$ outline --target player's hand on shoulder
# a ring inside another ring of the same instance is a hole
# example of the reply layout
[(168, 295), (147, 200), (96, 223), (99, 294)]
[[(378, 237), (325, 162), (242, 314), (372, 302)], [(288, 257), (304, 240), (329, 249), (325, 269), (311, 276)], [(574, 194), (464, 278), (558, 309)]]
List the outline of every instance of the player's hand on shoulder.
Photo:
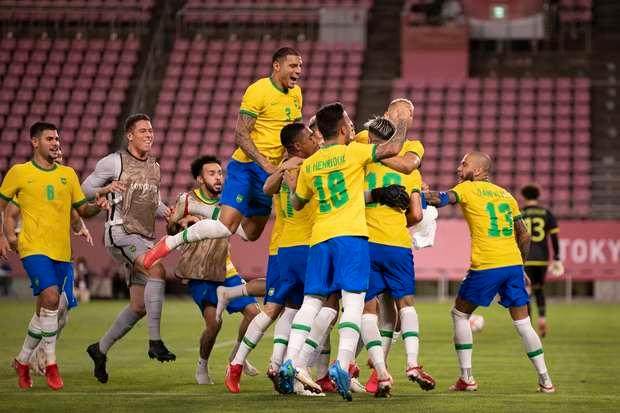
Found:
[(268, 162), (265, 162), (261, 167), (265, 170), (268, 175), (272, 175), (273, 173), (277, 172), (278, 168), (278, 167), (275, 166)]
[(283, 169), (285, 170), (289, 170), (298, 168), (303, 162), (304, 159), (301, 158), (296, 156), (293, 156), (285, 161), (282, 165)]

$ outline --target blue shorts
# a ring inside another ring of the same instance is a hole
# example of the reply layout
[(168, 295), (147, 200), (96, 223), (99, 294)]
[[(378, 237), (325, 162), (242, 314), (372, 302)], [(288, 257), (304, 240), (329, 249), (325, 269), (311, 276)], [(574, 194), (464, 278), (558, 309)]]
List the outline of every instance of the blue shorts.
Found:
[(326, 297), (335, 292), (343, 290), (350, 292), (365, 292), (368, 287), (370, 264), (368, 241), (366, 237), (352, 236), (342, 236), (329, 239), (310, 247), (304, 289), (304, 294)]
[(276, 295), (276, 291), (278, 290), (282, 283), (280, 276), (279, 262), (278, 255), (269, 255), (268, 260), (266, 276), (266, 293), (264, 299), (264, 304), (271, 302), (277, 304), (284, 305), (284, 300), (280, 300), (282, 299)]
[[(231, 287), (241, 285), (243, 281), (239, 274), (231, 277), (226, 278), (224, 282), (220, 282), (197, 280), (190, 280), (188, 284), (189, 293), (203, 314), (207, 303), (214, 306), (218, 303), (216, 289), (220, 286)], [(230, 314), (243, 311), (247, 305), (257, 304), (257, 300), (253, 297), (239, 297), (230, 301), (226, 308), (227, 312)]]
[(461, 284), (459, 291), (458, 296), (473, 304), (481, 306), (489, 306), (496, 294), (500, 294), (500, 299), (499, 304), (507, 308), (524, 306), (529, 303), (529, 297), (525, 287), (524, 270), (522, 265), (515, 265), (484, 270), (470, 270)]
[(269, 301), (279, 304), (292, 304), (298, 306), (302, 305), (304, 293), (304, 284), (309, 251), (309, 246), (294, 246), (290, 247), (279, 248), (277, 257), (280, 276), (280, 281), (279, 285), (271, 285), (272, 289), (268, 290), (271, 293)]
[(365, 301), (369, 301), (381, 293), (386, 292), (395, 299), (399, 299), (405, 296), (415, 294), (415, 277), (412, 250), (408, 248), (392, 246), (369, 242), (370, 262), (370, 273), (368, 290), (365, 297)]
[(234, 160), (230, 160), (227, 167), (227, 175), (220, 201), (221, 205), (227, 205), (236, 209), (245, 217), (260, 216), (269, 216), (271, 212), (272, 198), (263, 192), (263, 185), (268, 176), (267, 172), (254, 162), (241, 162)]
[(74, 295), (73, 291), (74, 283), (74, 276), (73, 267), (71, 262), (56, 261), (44, 255), (31, 255), (22, 259), (22, 264), (30, 279), (33, 292), (33, 296), (37, 296), (44, 290), (52, 286), (57, 286), (60, 293), (65, 292), (68, 302), (68, 308), (70, 309), (77, 306), (77, 300)]

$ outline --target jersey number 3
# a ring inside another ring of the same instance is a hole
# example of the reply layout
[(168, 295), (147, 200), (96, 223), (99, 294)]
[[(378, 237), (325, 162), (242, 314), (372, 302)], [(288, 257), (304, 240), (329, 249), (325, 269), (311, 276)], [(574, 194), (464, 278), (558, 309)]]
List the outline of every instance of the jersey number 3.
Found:
[(540, 217), (527, 217), (523, 220), (531, 236), (531, 242), (541, 242), (545, 237), (545, 220)]
[(327, 192), (329, 192), (329, 198), (326, 194), (326, 189), (324, 185), (323, 177), (317, 176), (314, 178), (313, 183), (319, 197), (319, 209), (320, 213), (327, 213), (333, 208), (339, 208), (347, 202), (348, 202), (349, 198), (346, 188), (344, 176), (341, 171), (334, 171), (329, 173), (326, 179), (327, 181)]
[[(490, 224), (488, 230), (488, 235), (491, 237), (498, 237), (503, 236), (508, 237), (513, 235), (513, 225), (512, 212), (509, 203), (501, 203), (496, 206), (494, 203), (490, 202), (486, 204), (486, 211), (489, 217)], [(506, 225), (502, 226), (501, 231), (498, 222), (499, 218), (497, 212), (499, 212), (503, 217)]]

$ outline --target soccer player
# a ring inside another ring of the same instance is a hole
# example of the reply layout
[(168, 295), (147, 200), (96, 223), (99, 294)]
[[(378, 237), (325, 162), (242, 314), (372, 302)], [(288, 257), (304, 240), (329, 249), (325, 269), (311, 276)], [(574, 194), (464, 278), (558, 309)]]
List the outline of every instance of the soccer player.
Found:
[[(76, 209), (81, 216), (89, 217), (98, 213), (105, 202), (99, 198), (97, 205), (88, 202), (80, 187), (78, 177), (73, 169), (56, 163), (60, 142), (57, 126), (46, 122), (35, 122), (30, 129), (31, 143), (33, 147), (33, 157), (30, 162), (13, 165), (6, 174), (0, 187), (0, 218), (4, 213), (7, 203), (18, 198), (22, 217), (22, 229), (18, 236), (17, 250), (31, 282), (33, 294), (36, 298), (36, 311), (28, 326), (28, 332), (20, 352), (14, 361), (19, 387), (25, 389), (32, 387), (28, 361), (36, 346), (43, 340), (47, 363), (45, 373), (48, 386), (54, 390), (60, 390), (63, 386), (56, 359), (56, 336), (58, 328), (58, 309), (61, 291), (72, 271), (70, 235), (71, 208)], [(5, 236), (0, 234), (0, 258), (5, 258), (12, 248)]]
[[(401, 149), (405, 139), (407, 113), (398, 112), (397, 131), (391, 139), (379, 145), (366, 145), (353, 142), (354, 134), (349, 117), (340, 102), (323, 106), (316, 115), (318, 127), (325, 140), (325, 145), (302, 163), (295, 191), (290, 197), (294, 209), (301, 210), (312, 198), (316, 202), (315, 219), (310, 244), (304, 292), (304, 301), (294, 320), (289, 340), (289, 347), (300, 350), (305, 342), (311, 345), (320, 339), (310, 330), (313, 321), (321, 309), (325, 298), (336, 292), (342, 293), (342, 305), (344, 309), (339, 326), (339, 347), (337, 359), (329, 368), (329, 374), (341, 395), (348, 400), (352, 399), (350, 391), (350, 377), (346, 369), (354, 357), (359, 336), (365, 292), (367, 288), (370, 265), (368, 251), (368, 232), (364, 214), (364, 167), (372, 162), (397, 155)], [(300, 370), (295, 371), (294, 360), (287, 360), (280, 369), (281, 377), (290, 376), (293, 371), (298, 379), (314, 389), (321, 388)], [(311, 342), (306, 341), (306, 335)]]
[(525, 201), (522, 210), (522, 216), (531, 237), (530, 247), (525, 264), (525, 270), (531, 282), (532, 293), (535, 297), (538, 310), (538, 327), (540, 336), (544, 338), (547, 332), (546, 313), (546, 303), (544, 290), (545, 280), (549, 258), (548, 241), (550, 237), (553, 250), (553, 260), (550, 270), (553, 275), (560, 276), (565, 272), (559, 256), (559, 230), (556, 219), (550, 210), (540, 205), (538, 200), (540, 196), (540, 188), (534, 184), (523, 186), (521, 193)]
[(261, 190), (266, 178), (276, 170), (284, 153), (279, 137), (280, 131), (285, 125), (301, 119), (302, 101), (301, 89), (297, 84), (302, 68), (302, 60), (299, 52), (289, 47), (283, 47), (275, 52), (272, 59), (272, 76), (260, 79), (248, 87), (243, 97), (235, 132), (235, 139), (238, 147), (227, 167), (227, 178), (221, 198), (222, 210), (218, 220), (202, 220), (178, 235), (163, 237), (145, 257), (145, 265), (148, 269), (153, 263), (184, 243), (197, 241), (207, 238), (219, 238), (228, 237), (235, 233), (248, 240), (255, 240), (259, 238), (270, 216), (272, 199)]
[[(267, 289), (264, 308), (252, 322), (234, 358), (228, 367), (225, 384), (228, 390), (233, 393), (239, 393), (239, 384), (243, 362), (262, 337), (267, 328), (282, 314), (275, 326), (274, 339), (274, 347), (267, 375), (272, 380), (277, 391), (282, 391), (277, 380), (278, 372), (286, 347), (292, 320), (303, 300), (303, 281), (305, 274), (308, 247), (307, 242), (311, 235), (313, 220), (312, 209), (308, 207), (299, 212), (295, 211), (290, 203), (289, 195), (290, 189), (283, 181), (284, 175), (288, 173), (288, 169), (297, 168), (303, 159), (316, 151), (318, 146), (311, 130), (302, 123), (293, 123), (283, 127), (280, 133), (281, 142), (290, 158), (281, 164), (278, 168), (266, 181), (264, 187), (265, 193), (277, 197), (276, 205), (280, 209), (275, 211), (282, 226), (278, 232), (277, 247), (277, 273), (268, 270)], [(270, 266), (272, 266), (272, 258), (270, 254)]]
[(500, 304), (508, 309), (515, 327), (523, 342), (527, 354), (538, 374), (538, 391), (552, 394), (555, 390), (546, 367), (541, 340), (532, 326), (527, 309), (529, 298), (525, 288), (525, 276), (523, 265), (528, 253), (530, 238), (515, 199), (509, 192), (489, 181), (492, 165), (491, 157), (481, 152), (472, 152), (465, 155), (457, 169), (459, 183), (448, 192), (423, 192), (423, 201), (438, 207), (459, 203), (469, 227), (471, 239), (471, 266), (461, 285), (451, 313), (454, 326), (454, 341), (461, 372), (460, 377), (450, 389), (456, 391), (474, 391), (479, 388), (472, 374), (472, 355), (473, 341), (469, 318), (478, 306), (488, 306), (496, 294), (500, 295)]
[[(187, 282), (190, 294), (201, 311), (205, 322), (205, 329), (201, 335), (199, 349), (200, 355), (195, 376), (198, 384), (213, 384), (208, 369), (208, 360), (221, 326), (221, 321), (216, 320), (215, 309), (217, 302), (216, 288), (221, 285), (234, 286), (243, 284), (243, 280), (238, 274), (229, 257), (229, 239), (213, 239), (185, 245), (181, 249), (181, 256), (176, 268), (175, 274)], [(179, 195), (174, 212), (167, 225), (168, 233), (174, 234), (204, 218), (216, 218), (220, 211), (219, 197), (223, 183), (223, 175), (220, 161), (212, 156), (203, 156), (194, 160), (191, 165), (191, 172), (197, 184), (194, 190)], [(259, 312), (257, 301), (252, 297), (243, 297), (232, 300), (226, 307), (229, 313), (241, 312), (244, 316), (239, 327), (239, 342), (245, 333), (249, 323)]]
[[(386, 369), (385, 358), (390, 345), (384, 346), (384, 341), (391, 341), (394, 329), (379, 331), (378, 316), (379, 303), (376, 297), (384, 292), (395, 300), (400, 320), (401, 330), (407, 356), (406, 375), (411, 381), (417, 382), (423, 390), (432, 390), (435, 386), (435, 380), (418, 364), (419, 342), (419, 323), (417, 313), (414, 306), (415, 280), (411, 237), (407, 227), (422, 220), (422, 211), (419, 192), (421, 185), (420, 173), (402, 174), (378, 162), (367, 165), (365, 179), (368, 190), (393, 184), (403, 185), (410, 196), (407, 214), (391, 207), (370, 203), (366, 204), (366, 217), (369, 235), (370, 269), (369, 287), (366, 296), (366, 302), (362, 319), (362, 335), (374, 368), (366, 390), (375, 394), (379, 385), (378, 376), (386, 376), (380, 372)], [(376, 118), (366, 124), (371, 143), (378, 144), (390, 138), (395, 132), (393, 125), (387, 118)], [(418, 164), (425, 151), (418, 140), (406, 140), (399, 156), (412, 155)], [(382, 341), (382, 335), (388, 337)]]
[(143, 264), (143, 255), (153, 244), (156, 216), (168, 218), (170, 214), (169, 208), (161, 201), (159, 192), (160, 178), (160, 168), (154, 157), (149, 154), (154, 140), (154, 134), (148, 115), (137, 113), (127, 117), (124, 127), (127, 144), (126, 148), (110, 154), (98, 161), (92, 174), (87, 177), (81, 186), (88, 197), (106, 195), (112, 206), (105, 224), (105, 246), (112, 257), (125, 268), (130, 295), (130, 302), (119, 314), (110, 328), (99, 341), (88, 346), (87, 351), (94, 363), (94, 376), (102, 383), (108, 382), (108, 374), (106, 370), (107, 354), (111, 346), (125, 335), (146, 313), (147, 317), (149, 340), (148, 356), (162, 362), (175, 360), (176, 356), (165, 347), (160, 335), (160, 323), (165, 291), (165, 267), (160, 263), (147, 270)]

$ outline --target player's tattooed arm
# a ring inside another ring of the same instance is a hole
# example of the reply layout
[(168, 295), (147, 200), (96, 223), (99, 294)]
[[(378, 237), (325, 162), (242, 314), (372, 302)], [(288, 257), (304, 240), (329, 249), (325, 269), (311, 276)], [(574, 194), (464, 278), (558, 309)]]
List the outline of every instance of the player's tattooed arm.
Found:
[(423, 211), (421, 201), (421, 196), (419, 192), (414, 192), (411, 194), (409, 208), (406, 213), (407, 223), (407, 228), (417, 224), (422, 221), (423, 217)]
[(442, 192), (436, 191), (423, 191), (422, 194), (422, 203), (424, 206), (424, 203), (437, 207), (442, 207), (448, 205), (448, 204), (453, 205), (458, 203), (458, 198), (457, 194), (453, 191)]
[(396, 130), (393, 136), (387, 141), (377, 145), (376, 144), (375, 157), (376, 160), (382, 160), (388, 158), (395, 157), (400, 151), (404, 143), (406, 134), (407, 126), (407, 122), (406, 118), (402, 118), (398, 117), (396, 121)]
[(383, 159), (381, 161), (382, 164), (398, 172), (405, 174), (410, 174), (415, 170), (419, 168), (421, 162), (419, 156), (413, 152), (408, 152), (401, 156), (397, 156), (389, 158)]
[(517, 244), (524, 263), (526, 260), (528, 255), (530, 244), (530, 238), (531, 238), (523, 221), (520, 217), (514, 220), (514, 231)]
[(261, 154), (252, 140), (250, 135), (256, 123), (256, 118), (244, 113), (240, 113), (238, 117), (234, 135), (236, 145), (243, 150), (243, 152), (263, 168), (270, 176), (277, 168), (271, 164), (264, 155)]
[(105, 207), (102, 207), (105, 202), (107, 206), (107, 201), (101, 196), (97, 198), (96, 202), (87, 202), (83, 204), (76, 208), (75, 208), (80, 217), (86, 218), (90, 218), (98, 214)]

